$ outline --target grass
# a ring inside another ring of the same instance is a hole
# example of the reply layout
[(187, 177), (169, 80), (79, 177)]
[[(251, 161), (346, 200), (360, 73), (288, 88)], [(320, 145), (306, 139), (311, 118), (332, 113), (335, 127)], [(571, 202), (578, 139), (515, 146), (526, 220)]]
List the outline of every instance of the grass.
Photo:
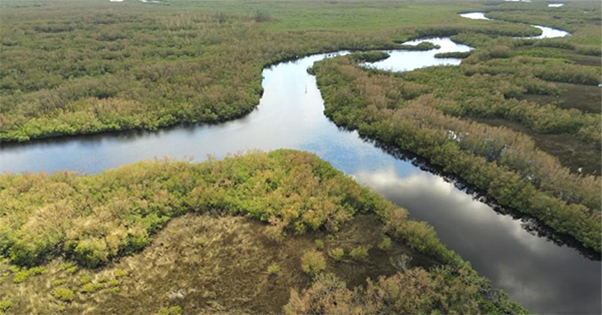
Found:
[[(563, 71), (556, 71), (554, 58), (530, 59), (523, 63), (524, 56), (512, 57), (511, 48), (502, 45), (494, 51), (511, 52), (507, 54), (477, 51), (465, 60), (460, 67), (431, 67), (406, 73), (391, 73), (366, 69), (357, 65), (363, 52), (321, 61), (312, 67), (325, 102), (325, 114), (339, 126), (358, 130), (360, 135), (381, 141), (385, 145), (413, 152), (481, 189), (501, 204), (535, 216), (558, 232), (571, 235), (588, 247), (600, 252), (600, 182), (599, 171), (592, 168), (588, 176), (566, 167), (567, 160), (575, 158), (557, 151), (564, 142), (575, 148), (586, 141), (598, 141), (600, 137), (600, 114), (584, 114), (574, 109), (569, 110), (516, 100), (516, 97), (528, 91), (544, 94), (560, 93), (556, 86), (536, 77), (538, 73), (558, 73), (573, 78), (589, 72), (595, 80), (596, 68), (562, 66)], [(501, 128), (482, 118), (511, 120), (521, 128)], [(599, 161), (599, 148), (588, 145), (586, 152), (578, 155), (585, 157), (592, 156), (592, 161)], [(554, 156), (541, 150), (542, 143), (548, 145), (552, 135), (556, 136), (555, 146), (546, 147)], [(507, 45), (522, 44), (514, 40)], [(502, 43), (508, 39), (497, 39)]]
[[(7, 22), (1, 31), (2, 63), (0, 67), (0, 141), (27, 141), (37, 138), (57, 137), (134, 129), (157, 129), (181, 123), (213, 123), (238, 118), (248, 113), (258, 104), (261, 93), (261, 71), (265, 66), (307, 54), (344, 49), (395, 48), (398, 42), (415, 37), (474, 32), (490, 32), (516, 35), (537, 33), (537, 29), (513, 23), (498, 22), (480, 25), (457, 16), (457, 11), (481, 8), (473, 2), (441, 3), (343, 2), (331, 3), (311, 2), (171, 1), (164, 5), (147, 4), (134, 1), (115, 3), (98, 0), (83, 2), (67, 0), (51, 0), (43, 3), (9, 1), (2, 3), (2, 19)], [(263, 14), (267, 18), (257, 19), (257, 14)]]
[[(600, 143), (599, 112), (565, 103), (560, 108), (515, 100), (529, 94), (563, 95), (564, 91), (545, 81), (595, 85), (600, 82), (600, 66), (590, 59), (600, 55), (599, 5), (592, 2), (571, 2), (561, 9), (547, 9), (544, 3), (407, 2), (171, 1), (159, 5), (134, 2), (50, 0), (45, 2), (8, 0), (0, 4), (1, 29), (0, 102), (0, 141), (17, 141), (131, 129), (156, 129), (180, 123), (219, 122), (243, 116), (257, 106), (261, 93), (261, 70), (270, 64), (308, 54), (343, 49), (399, 48), (399, 42), (416, 37), (445, 35), (476, 48), (459, 68), (431, 68), (400, 75), (357, 69), (350, 60), (341, 68), (362, 78), (359, 89), (350, 80), (321, 85), (328, 114), (338, 124), (422, 154), (483, 189), (499, 201), (541, 218), (559, 231), (571, 234), (599, 252), (599, 177), (579, 177), (542, 152), (525, 135), (470, 122), (474, 120), (509, 119), (537, 135), (560, 134), (569, 140)], [(423, 302), (441, 296), (440, 304), (421, 305), (417, 312), (524, 312), (502, 294), (482, 296), (493, 289), (464, 262), (440, 243), (431, 227), (407, 219), (407, 213), (369, 192), (313, 156), (285, 150), (196, 165), (173, 162), (145, 162), (89, 177), (69, 173), (0, 175), (0, 251), (7, 260), (0, 263), (3, 293), (0, 312), (30, 313), (63, 311), (75, 314), (95, 310), (111, 313), (144, 308), (145, 313), (176, 314), (185, 311), (220, 311), (225, 305), (235, 310), (296, 314), (328, 287), (342, 296), (353, 296), (366, 287), (382, 293), (401, 284), (399, 292)], [(560, 27), (573, 33), (568, 38), (524, 42), (506, 37), (537, 34), (531, 23)], [(405, 305), (357, 298), (336, 305), (395, 305), (396, 309), (373, 308), (381, 312), (411, 312)], [(358, 234), (353, 218), (360, 213), (371, 213), (384, 223), (380, 229), (374, 220)], [(498, 21), (474, 21), (458, 17), (458, 11), (482, 10)], [(414, 273), (394, 269), (390, 260), (410, 254)], [(452, 125), (467, 140), (455, 142), (446, 133)], [(519, 150), (500, 155), (507, 140)], [(335, 104), (332, 99), (363, 101), (350, 110), (350, 102)], [(354, 98), (362, 84), (376, 88)], [(327, 72), (314, 70), (320, 82)], [(449, 286), (432, 285), (447, 278)], [(345, 286), (362, 287), (350, 294)], [(447, 296), (462, 297), (446, 304)], [(346, 251), (355, 263), (344, 261)], [(229, 215), (243, 215), (263, 223)], [(383, 277), (373, 284), (365, 279)], [(390, 236), (392, 245), (382, 241)]]
[[(143, 312), (149, 314), (160, 312), (164, 308), (179, 306), (183, 313), (213, 313), (226, 306), (231, 310), (243, 312), (251, 310), (266, 314), (279, 314), (283, 306), (289, 302), (291, 288), (300, 291), (312, 285), (311, 277), (302, 272), (301, 261), (304, 252), (313, 250), (315, 238), (324, 236), (323, 232), (286, 236), (284, 242), (276, 244), (264, 236), (265, 224), (239, 217), (203, 215), (186, 215), (169, 223), (143, 252), (125, 258), (105, 268), (79, 271), (93, 278), (90, 283), (82, 284), (77, 280), (77, 275), (71, 275), (59, 270), (59, 261), (51, 262), (48, 266), (50, 273), (30, 278), (27, 282), (16, 284), (10, 282), (3, 286), (16, 307), (12, 308), (15, 313), (29, 313), (35, 309), (53, 312), (64, 306), (63, 314), (76, 314), (93, 311), (100, 314)], [(395, 242), (387, 255), (375, 254), (370, 264), (340, 261), (325, 256), (325, 272), (334, 275), (354, 287), (366, 285), (366, 278), (376, 279), (380, 276), (393, 276), (398, 272), (390, 263), (390, 258), (411, 251), (400, 242)], [(383, 225), (373, 216), (361, 215), (344, 226), (325, 241), (325, 245), (330, 247), (351, 246), (376, 244), (384, 235)], [(61, 276), (65, 280), (60, 289), (69, 287), (72, 293), (69, 303), (56, 297), (53, 290), (45, 287), (46, 282)], [(118, 291), (104, 289), (85, 291), (91, 284), (96, 284), (104, 277), (119, 280)], [(415, 253), (412, 268), (429, 270), (434, 262), (426, 256)], [(189, 239), (191, 235), (202, 235), (211, 240), (206, 247), (199, 247)], [(275, 277), (265, 271), (276, 265), (281, 269)], [(121, 271), (127, 271), (127, 275), (116, 277)], [(34, 301), (27, 301), (30, 296), (36, 297)], [(165, 248), (166, 242), (174, 245)]]
[[(336, 277), (351, 287), (364, 286), (368, 278), (393, 277), (401, 271), (391, 262), (395, 257), (410, 255), (413, 259), (408, 267), (426, 275), (439, 273), (437, 266), (445, 266), (446, 277), (457, 278), (477, 286), (456, 288), (453, 294), (470, 300), (471, 309), (494, 313), (526, 311), (502, 294), (493, 299), (474, 291), (497, 292), (456, 254), (443, 246), (432, 229), (425, 224), (407, 219), (407, 212), (357, 184), (313, 155), (287, 150), (259, 153), (200, 164), (178, 162), (146, 162), (91, 176), (62, 173), (48, 178), (46, 174), (2, 175), (0, 195), (2, 202), (0, 225), (7, 227), (26, 222), (9, 240), (4, 239), (2, 244), (24, 241), (26, 236), (30, 245), (45, 246), (57, 236), (49, 227), (61, 222), (70, 225), (69, 238), (74, 237), (84, 244), (108, 244), (94, 248), (83, 261), (75, 254), (51, 253), (41, 263), (47, 272), (34, 275), (21, 282), (14, 281), (19, 268), (5, 259), (0, 264), (0, 274), (8, 273), (2, 285), (3, 297), (12, 301), (11, 311), (18, 313), (53, 313), (78, 314), (89, 312), (104, 314), (140, 312), (151, 314), (166, 308), (180, 306), (183, 313), (214, 313), (225, 307), (234, 312), (281, 313), (285, 305), (293, 300), (294, 292), (301, 292), (312, 285), (312, 278), (322, 273)], [(54, 197), (72, 202), (74, 212), (56, 217), (38, 217), (43, 212), (19, 210), (13, 213), (7, 206), (30, 202), (34, 209), (55, 209), (51, 205), (60, 201)], [(389, 251), (376, 250), (370, 254), (369, 261), (344, 261), (342, 253), (377, 246), (387, 236), (393, 240)], [(410, 297), (419, 301), (447, 296), (439, 285)], [(451, 310), (457, 304), (418, 304), (424, 312)], [(117, 246), (118, 235), (133, 235), (123, 238), (125, 246), (114, 255), (106, 255), (102, 248)], [(90, 261), (96, 262), (96, 257), (106, 257), (110, 260), (90, 268), (85, 267)], [(91, 238), (100, 226), (110, 227), (111, 232)], [(137, 251), (128, 246), (141, 235), (146, 235), (144, 243), (135, 242)], [(333, 256), (316, 251), (316, 240), (322, 241), (324, 250)], [(161, 211), (171, 211), (171, 217), (156, 221)], [(6, 198), (15, 191), (21, 191), (19, 200)], [(205, 180), (215, 181), (216, 186), (198, 186)], [(281, 238), (275, 241), (273, 228), (279, 229)], [(264, 194), (266, 204), (253, 204)], [(28, 191), (27, 187), (46, 187), (50, 189)], [(179, 211), (174, 198), (185, 202)], [(66, 251), (76, 243), (64, 241)], [(153, 190), (138, 194), (144, 185)], [(114, 212), (119, 208), (128, 210), (120, 215)], [(159, 201), (169, 201), (172, 205), (165, 207)], [(314, 203), (306, 209), (304, 199)], [(51, 180), (44, 185), (32, 181)], [(96, 182), (102, 193), (94, 193)], [(83, 266), (75, 270), (73, 260)], [(237, 202), (227, 196), (244, 198)], [(396, 283), (407, 278), (387, 280)], [(88, 212), (83, 209), (90, 206), (95, 210)], [(253, 197), (244, 201), (246, 193)], [(47, 195), (51, 190), (58, 195)], [(68, 216), (75, 221), (64, 221)]]

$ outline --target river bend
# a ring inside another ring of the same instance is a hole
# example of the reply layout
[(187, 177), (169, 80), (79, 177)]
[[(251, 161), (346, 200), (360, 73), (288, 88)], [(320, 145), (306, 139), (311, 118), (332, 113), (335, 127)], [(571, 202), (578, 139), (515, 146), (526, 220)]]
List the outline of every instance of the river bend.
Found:
[[(324, 105), (314, 77), (305, 71), (316, 61), (347, 53), (343, 51), (335, 54), (319, 54), (279, 64), (263, 70), (264, 93), (256, 110), (243, 118), (216, 125), (183, 126), (155, 131), (136, 131), (39, 141), (23, 144), (3, 144), (0, 148), (0, 172), (42, 171), (51, 172), (65, 169), (94, 173), (141, 160), (166, 157), (202, 161), (210, 154), (220, 159), (232, 153), (255, 149), (268, 150), (286, 148), (310, 151), (402, 207), (409, 209), (412, 217), (430, 223), (447, 246), (461, 254), (481, 275), (490, 279), (495, 287), (502, 289), (531, 311), (541, 313), (600, 313), (601, 275), (599, 258), (593, 259), (579, 250), (562, 244), (552, 233), (551, 237), (531, 219), (509, 214), (506, 210), (492, 206), (454, 182), (427, 170), (403, 156), (389, 154), (356, 134), (338, 128), (323, 115)], [(467, 51), (470, 47), (457, 44), (446, 37), (414, 41), (406, 44), (415, 44), (427, 40), (442, 47), (429, 51), (388, 51), (391, 55), (388, 59), (369, 65), (383, 70), (406, 71), (434, 65), (459, 65), (461, 59), (438, 59), (433, 57), (438, 52)], [(550, 29), (537, 38), (560, 36), (562, 31)], [(471, 13), (470, 18), (488, 19), (481, 13)]]

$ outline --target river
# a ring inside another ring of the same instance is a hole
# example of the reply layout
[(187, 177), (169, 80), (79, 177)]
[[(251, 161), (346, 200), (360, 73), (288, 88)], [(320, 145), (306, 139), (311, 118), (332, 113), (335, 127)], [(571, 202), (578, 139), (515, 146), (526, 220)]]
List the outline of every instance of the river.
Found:
[[(66, 169), (94, 173), (145, 159), (168, 157), (174, 159), (205, 160), (208, 154), (221, 159), (229, 154), (253, 149), (268, 150), (286, 148), (310, 151), (402, 207), (409, 209), (412, 218), (429, 222), (433, 226), (444, 243), (471, 263), (480, 274), (490, 279), (495, 287), (502, 289), (532, 312), (551, 314), (566, 313), (601, 313), (600, 256), (573, 246), (567, 246), (562, 239), (540, 227), (535, 220), (520, 216), (513, 212), (490, 204), (457, 181), (451, 180), (432, 171), (428, 166), (402, 154), (392, 154), (351, 132), (338, 128), (323, 115), (324, 105), (314, 77), (305, 71), (316, 61), (348, 52), (340, 52), (335, 54), (320, 54), (278, 64), (263, 70), (263, 83), (264, 93), (257, 108), (244, 118), (216, 125), (183, 126), (155, 131), (137, 131), (37, 141), (23, 144), (1, 144), (0, 149), (0, 172), (40, 171), (53, 172)], [(429, 51), (389, 51), (391, 58), (367, 66), (396, 71), (406, 71), (431, 65), (458, 65), (461, 59), (437, 59), (433, 57), (437, 52), (468, 51), (470, 47), (454, 43), (448, 38), (426, 39), (442, 47)], [(414, 41), (407, 44), (416, 44), (421, 41)]]

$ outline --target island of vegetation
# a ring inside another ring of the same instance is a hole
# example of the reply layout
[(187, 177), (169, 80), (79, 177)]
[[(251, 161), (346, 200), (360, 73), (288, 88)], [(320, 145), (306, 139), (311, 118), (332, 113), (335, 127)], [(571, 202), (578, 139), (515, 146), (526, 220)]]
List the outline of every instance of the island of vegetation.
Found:
[(225, 311), (244, 314), (374, 314), (378, 313), (507, 314), (528, 313), (519, 305), (509, 301), (505, 294), (494, 289), (454, 252), (446, 248), (427, 224), (409, 219), (406, 210), (395, 206), (311, 154), (286, 149), (266, 153), (258, 152), (199, 164), (167, 161), (141, 162), (99, 174), (83, 176), (72, 172), (0, 175), (0, 251), (4, 257), (0, 263), (1, 311), (16, 314), (34, 313), (93, 314), (213, 314)]

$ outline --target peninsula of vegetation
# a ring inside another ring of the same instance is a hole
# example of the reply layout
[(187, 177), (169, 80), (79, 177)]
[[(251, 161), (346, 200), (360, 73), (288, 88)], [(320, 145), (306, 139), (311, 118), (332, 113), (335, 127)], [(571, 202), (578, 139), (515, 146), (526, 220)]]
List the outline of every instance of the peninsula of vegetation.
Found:
[[(413, 1), (175, 0), (3, 0), (0, 7), (0, 314), (282, 314), (291, 315), (342, 314), (525, 314), (529, 311), (600, 312), (600, 256), (602, 249), (602, 34), (600, 1), (547, 2), (442, 0)], [(396, 56), (418, 56), (396, 70), (378, 65), (397, 62)], [(548, 30), (568, 36), (546, 39)]]
[(256, 153), (199, 164), (164, 161), (138, 163), (92, 176), (83, 176), (73, 173), (0, 175), (1, 231), (0, 250), (6, 258), (0, 263), (2, 289), (2, 311), (17, 314), (34, 313), (93, 314), (181, 314), (213, 313), (224, 311), (248, 314), (311, 314), (440, 313), (475, 314), (479, 313), (512, 314), (527, 313), (519, 304), (509, 302), (506, 295), (494, 289), (454, 252), (444, 248), (429, 225), (408, 219), (406, 210), (395, 206), (352, 180), (311, 154), (296, 151), (281, 150), (268, 153)]

